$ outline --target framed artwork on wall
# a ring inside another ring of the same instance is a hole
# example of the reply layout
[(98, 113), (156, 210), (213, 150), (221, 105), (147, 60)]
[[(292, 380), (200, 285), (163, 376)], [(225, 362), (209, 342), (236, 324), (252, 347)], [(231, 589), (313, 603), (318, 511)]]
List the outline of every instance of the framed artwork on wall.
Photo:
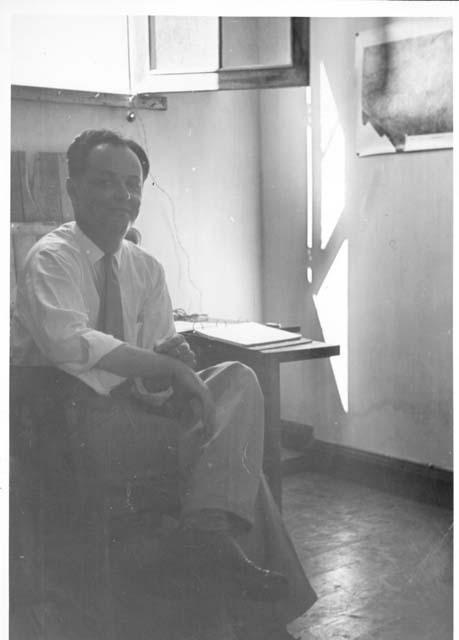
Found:
[(358, 156), (448, 148), (453, 146), (453, 93), (452, 70), (452, 19), (434, 18), (421, 20), (388, 22), (380, 27), (356, 34), (357, 111), (356, 150)]

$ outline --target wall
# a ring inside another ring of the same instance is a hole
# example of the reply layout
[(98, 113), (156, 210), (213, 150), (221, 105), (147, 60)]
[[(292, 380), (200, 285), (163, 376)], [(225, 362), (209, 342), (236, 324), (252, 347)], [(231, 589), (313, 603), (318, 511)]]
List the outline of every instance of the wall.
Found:
[(136, 224), (143, 234), (143, 245), (163, 263), (166, 270), (174, 307), (182, 307), (191, 312), (205, 311), (218, 317), (258, 318), (260, 313), (260, 258), (259, 153), (258, 96), (254, 91), (172, 95), (168, 97), (168, 110), (164, 112), (151, 112), (140, 110), (134, 124), (127, 123), (125, 109), (103, 107), (63, 105), (13, 100), (11, 137), (12, 149), (30, 151), (65, 151), (72, 139), (84, 128), (110, 127), (133, 137), (146, 147), (150, 157), (152, 174), (163, 191), (146, 183), (140, 216)]
[[(357, 158), (355, 152), (356, 99), (354, 69), (354, 33), (376, 25), (375, 19), (339, 18), (316, 18), (311, 23), (311, 61), (314, 246), (311, 263), (306, 262), (306, 163), (307, 124), (304, 89), (261, 91), (263, 246), (263, 280), (264, 319), (301, 323), (305, 335), (341, 344), (342, 356), (330, 360), (284, 366), (282, 378), (282, 416), (314, 426), (316, 438), (400, 458), (452, 469), (452, 152), (448, 150)], [(306, 279), (306, 266), (312, 267), (312, 285)]]

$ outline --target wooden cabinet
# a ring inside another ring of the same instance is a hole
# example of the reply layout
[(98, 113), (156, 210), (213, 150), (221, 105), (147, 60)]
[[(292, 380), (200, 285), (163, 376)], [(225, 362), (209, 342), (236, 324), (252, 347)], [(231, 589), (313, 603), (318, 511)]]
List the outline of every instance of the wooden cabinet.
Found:
[(15, 14), (12, 19), (11, 42), (11, 83), (17, 85), (112, 93), (130, 93), (127, 17), (120, 15), (105, 16), (89, 15), (45, 15)]
[(309, 84), (309, 18), (240, 17), (133, 16), (45, 15), (16, 14), (12, 20), (12, 84), (17, 86), (112, 94), (135, 95), (208, 90), (302, 86)]
[[(129, 18), (129, 36), (132, 89), (133, 93), (174, 92), (231, 89), (266, 88), (293, 86), (305, 86), (309, 84), (309, 18), (269, 17), (194, 17), (136, 16)], [(203, 59), (203, 51), (207, 52)]]

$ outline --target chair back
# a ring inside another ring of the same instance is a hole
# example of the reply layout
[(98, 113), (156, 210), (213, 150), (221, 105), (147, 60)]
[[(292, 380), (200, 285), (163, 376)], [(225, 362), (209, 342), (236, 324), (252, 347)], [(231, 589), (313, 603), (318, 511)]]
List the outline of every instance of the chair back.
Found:
[[(24, 265), (26, 256), (33, 245), (43, 236), (62, 224), (74, 219), (72, 204), (68, 195), (65, 184), (67, 174), (65, 153), (57, 152), (39, 152), (31, 155), (23, 151), (12, 151), (11, 158), (11, 212), (10, 255), (10, 312), (14, 311), (17, 277)], [(132, 227), (125, 237), (136, 244), (140, 244), (141, 239), (140, 232)]]
[(67, 173), (65, 153), (48, 152), (27, 153), (19, 149), (11, 152), (11, 222), (10, 245), (10, 311), (14, 310), (17, 277), (24, 264), (27, 253), (37, 240), (64, 222), (73, 220), (73, 211), (70, 199), (66, 191), (65, 182)]

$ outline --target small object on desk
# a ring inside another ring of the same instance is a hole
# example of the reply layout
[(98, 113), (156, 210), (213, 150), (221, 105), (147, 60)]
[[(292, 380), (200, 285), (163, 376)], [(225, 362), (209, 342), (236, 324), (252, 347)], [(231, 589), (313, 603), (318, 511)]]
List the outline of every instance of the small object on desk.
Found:
[(255, 322), (238, 322), (236, 323), (218, 324), (195, 327), (195, 333), (206, 338), (236, 345), (248, 347), (253, 346), (267, 345), (279, 343), (296, 343), (302, 339), (301, 333), (294, 333), (271, 327)]
[(203, 322), (208, 322), (208, 314), (202, 313), (196, 313), (188, 314), (185, 310), (181, 308), (173, 309), (173, 317), (175, 321)]

